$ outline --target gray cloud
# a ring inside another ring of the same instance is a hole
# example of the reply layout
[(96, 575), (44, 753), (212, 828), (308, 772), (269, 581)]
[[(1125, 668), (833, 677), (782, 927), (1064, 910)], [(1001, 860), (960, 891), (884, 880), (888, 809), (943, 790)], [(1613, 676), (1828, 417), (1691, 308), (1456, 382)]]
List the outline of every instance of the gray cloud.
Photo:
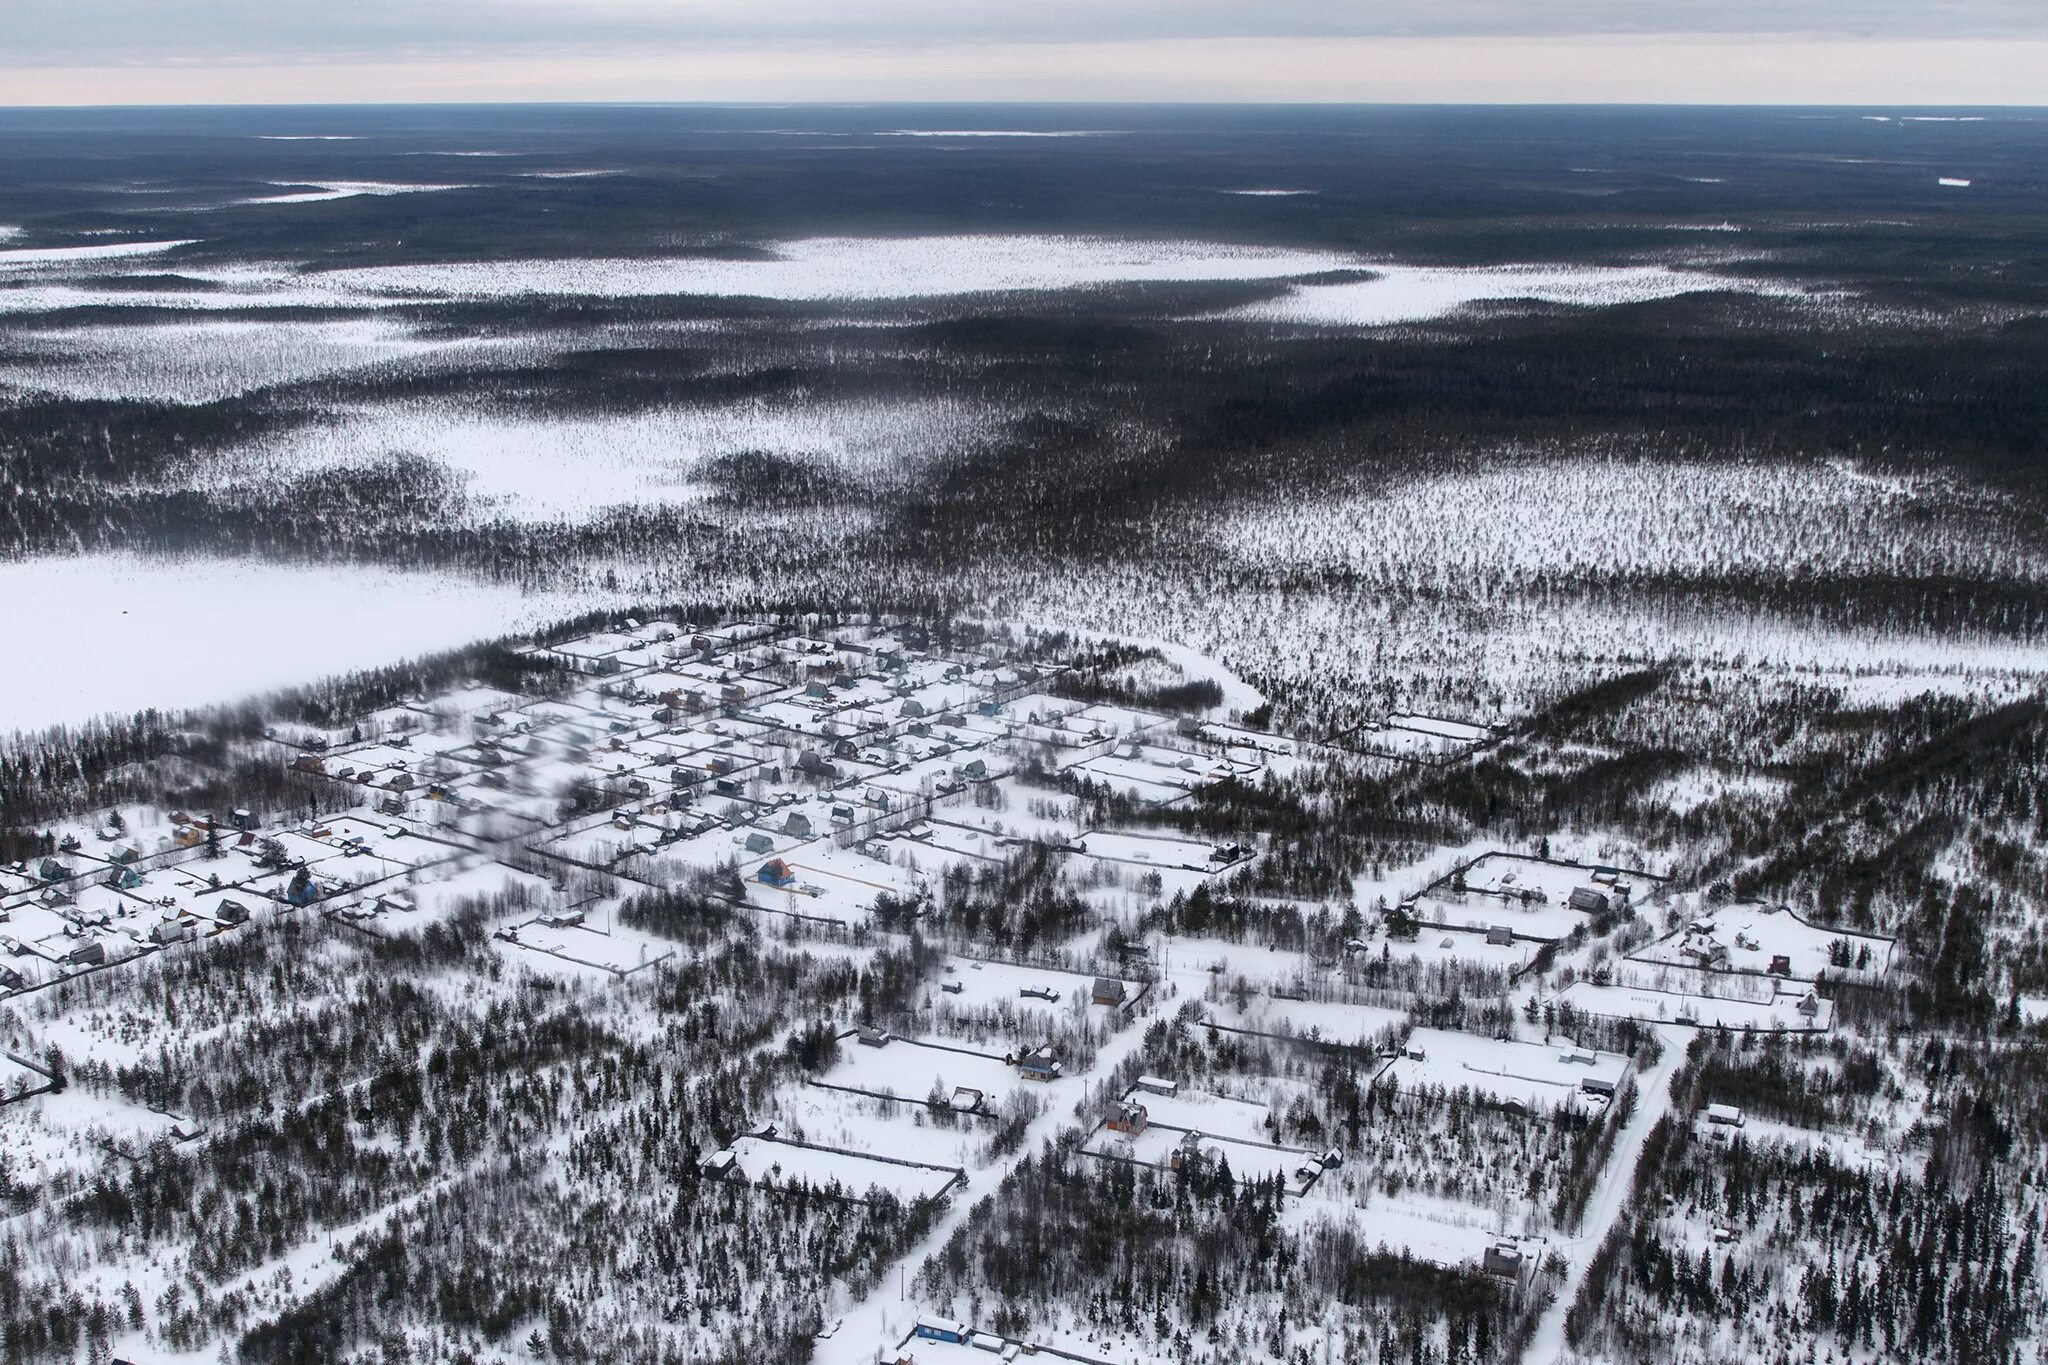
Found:
[(182, 0), (10, 0), (0, 63), (12, 67), (356, 60), (457, 60), (649, 48), (761, 48), (871, 45), (884, 48), (983, 43), (1100, 43), (1136, 40), (1377, 37), (1540, 37), (1682, 34), (1774, 35), (1807, 34), (1863, 38), (2048, 38), (2048, 4), (2041, 0), (1430, 0), (840, 0)]

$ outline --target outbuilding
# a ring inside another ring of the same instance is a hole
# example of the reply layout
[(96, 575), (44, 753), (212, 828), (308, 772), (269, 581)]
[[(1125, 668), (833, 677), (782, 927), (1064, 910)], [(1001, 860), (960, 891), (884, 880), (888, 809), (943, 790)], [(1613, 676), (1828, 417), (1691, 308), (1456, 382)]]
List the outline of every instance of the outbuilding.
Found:
[(969, 1330), (962, 1324), (952, 1320), (931, 1316), (920, 1316), (915, 1323), (913, 1335), (924, 1339), (953, 1344), (965, 1344)]
[(1744, 1126), (1745, 1120), (1740, 1107), (1723, 1104), (1709, 1104), (1705, 1110), (1705, 1116), (1708, 1123), (1721, 1126), (1739, 1128)]

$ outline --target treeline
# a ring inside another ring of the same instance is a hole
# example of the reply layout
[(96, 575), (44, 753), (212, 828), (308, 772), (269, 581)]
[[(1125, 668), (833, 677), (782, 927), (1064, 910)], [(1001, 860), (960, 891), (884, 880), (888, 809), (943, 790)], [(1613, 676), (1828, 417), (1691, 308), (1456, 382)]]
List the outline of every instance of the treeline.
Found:
[(568, 684), (568, 674), (554, 661), (520, 653), (501, 640), (375, 669), (346, 673), (237, 703), (174, 714), (151, 709), (32, 733), (0, 734), (0, 850), (29, 857), (36, 825), (87, 809), (142, 802), (184, 805), (196, 812), (303, 807), (309, 799), (325, 810), (336, 798), (334, 785), (285, 771), (280, 759), (252, 754), (249, 747), (273, 721), (283, 722), (287, 739), (292, 725), (330, 726), (474, 679), (512, 692), (555, 696)]

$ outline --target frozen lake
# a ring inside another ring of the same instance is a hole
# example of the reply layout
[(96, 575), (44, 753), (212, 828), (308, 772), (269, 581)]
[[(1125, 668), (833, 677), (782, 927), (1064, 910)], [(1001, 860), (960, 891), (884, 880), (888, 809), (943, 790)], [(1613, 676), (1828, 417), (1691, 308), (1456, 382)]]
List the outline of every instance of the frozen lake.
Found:
[[(5, 624), (12, 667), (0, 673), (0, 732), (43, 727), (153, 707), (172, 709), (226, 702), (350, 670), (381, 666), (543, 623), (587, 607), (590, 599), (569, 593), (532, 594), (446, 575), (350, 566), (288, 566), (253, 560), (191, 559), (160, 560), (126, 553), (0, 563), (0, 598), (19, 605)], [(48, 625), (54, 646), (37, 649), (32, 637)]]

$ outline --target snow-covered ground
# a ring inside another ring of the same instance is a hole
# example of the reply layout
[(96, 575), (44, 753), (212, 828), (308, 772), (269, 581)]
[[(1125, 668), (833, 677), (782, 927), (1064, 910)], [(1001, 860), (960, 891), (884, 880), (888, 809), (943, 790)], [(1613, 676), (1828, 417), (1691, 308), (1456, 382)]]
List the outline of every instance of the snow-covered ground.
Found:
[(268, 205), (285, 205), (324, 202), (362, 196), (384, 196), (475, 188), (470, 185), (336, 180), (293, 182), (313, 185), (314, 189), (251, 197), (240, 201), (245, 204)]
[(552, 294), (616, 297), (673, 295), (740, 296), (793, 300), (925, 298), (1019, 291), (1041, 291), (1149, 281), (1260, 280), (1308, 274), (1340, 267), (1347, 259), (1331, 253), (1180, 241), (1147, 241), (1096, 237), (963, 235), (889, 238), (819, 237), (782, 242), (753, 260), (687, 258), (552, 260), (354, 268), (324, 272), (324, 281), (352, 292), (389, 297), (511, 297)]
[(1373, 277), (1362, 281), (1294, 285), (1282, 298), (1232, 309), (1227, 316), (1290, 324), (1360, 326), (1379, 326), (1441, 318), (1476, 304), (1523, 300), (1583, 307), (1599, 307), (1648, 301), (1713, 290), (1798, 297), (1800, 290), (1773, 282), (1658, 266), (1559, 267), (1536, 264), (1461, 268), (1374, 264), (1367, 266)]
[(383, 317), (337, 321), (274, 322), (231, 320), (16, 331), (13, 339), (34, 349), (34, 362), (0, 365), (0, 385), (16, 385), (25, 390), (81, 398), (144, 398), (186, 403), (212, 401), (252, 389), (433, 355), (469, 352), (496, 343), (471, 339), (425, 338)]
[[(492, 519), (590, 521), (614, 508), (700, 501), (716, 490), (710, 465), (721, 458), (761, 452), (828, 472), (891, 484), (910, 477), (936, 456), (963, 456), (995, 442), (1007, 424), (1001, 412), (942, 400), (748, 403), (704, 407), (647, 409), (631, 415), (537, 420), (527, 413), (472, 401), (393, 405), (342, 410), (326, 421), (226, 449), (209, 460), (209, 468), (231, 484), (288, 485), (325, 470), (348, 469), (395, 457), (422, 458), (449, 472), (478, 515)], [(377, 329), (368, 324), (346, 324), (358, 336)], [(394, 355), (404, 353), (405, 342), (388, 341)]]

